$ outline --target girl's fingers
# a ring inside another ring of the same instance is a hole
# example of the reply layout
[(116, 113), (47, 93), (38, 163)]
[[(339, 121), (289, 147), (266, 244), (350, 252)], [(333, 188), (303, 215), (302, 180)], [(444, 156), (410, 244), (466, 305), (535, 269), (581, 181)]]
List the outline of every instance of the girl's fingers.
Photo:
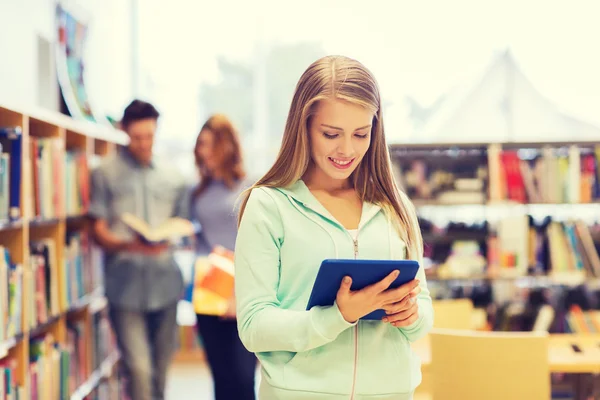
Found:
[(415, 322), (417, 321), (419, 315), (417, 310), (415, 313), (410, 315), (407, 319), (393, 323), (391, 324), (395, 327), (404, 327), (409, 326)]
[(398, 313), (407, 309), (415, 302), (416, 302), (416, 298), (417, 294), (411, 293), (399, 302), (389, 304), (383, 307), (384, 311), (388, 314), (393, 314)]
[(410, 306), (406, 309), (402, 311), (388, 315), (383, 318), (383, 322), (387, 322), (393, 324), (402, 322), (411, 318), (414, 314), (418, 314), (418, 307), (416, 302), (414, 303), (410, 303)]

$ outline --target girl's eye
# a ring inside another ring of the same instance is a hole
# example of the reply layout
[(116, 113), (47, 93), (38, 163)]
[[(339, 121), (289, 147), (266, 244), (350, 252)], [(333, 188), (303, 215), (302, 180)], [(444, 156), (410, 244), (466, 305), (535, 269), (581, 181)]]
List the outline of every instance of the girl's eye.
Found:
[(359, 134), (355, 135), (355, 136), (361, 139), (366, 139), (368, 136), (368, 134)]
[(325, 138), (329, 139), (333, 139), (337, 137), (339, 135), (337, 134), (332, 134), (325, 132), (322, 134), (326, 137)]

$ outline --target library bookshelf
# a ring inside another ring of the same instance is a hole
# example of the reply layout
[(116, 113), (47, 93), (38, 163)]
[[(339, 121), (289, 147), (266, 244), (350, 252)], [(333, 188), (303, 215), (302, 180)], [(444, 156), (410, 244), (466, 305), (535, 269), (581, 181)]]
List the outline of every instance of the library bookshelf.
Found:
[[(395, 144), (390, 147), (395, 178), (416, 207), (424, 240), (427, 278), (433, 301), (460, 298), (471, 299), (477, 329), (488, 331), (548, 331), (551, 335), (549, 355), (552, 389), (555, 394), (572, 393), (576, 399), (583, 391), (585, 374), (597, 374), (599, 357), (598, 338), (600, 331), (600, 147), (600, 141), (573, 141), (559, 142), (530, 142)], [(417, 392), (431, 394), (431, 381), (429, 341), (425, 338), (412, 346), (422, 360), (423, 381)]]
[(4, 256), (0, 261), (0, 306), (2, 310), (0, 320), (0, 390), (22, 399), (37, 398), (67, 399), (116, 398), (110, 394), (118, 390), (119, 383), (114, 372), (119, 359), (106, 314), (106, 300), (103, 296), (101, 253), (94, 245), (89, 235), (89, 222), (85, 214), (89, 203), (89, 181), (88, 168), (121, 145), (127, 145), (128, 139), (125, 132), (91, 123), (76, 121), (64, 115), (41, 110), (30, 110), (0, 104), (0, 142), (2, 149), (0, 160), (0, 248)]
[(419, 218), (425, 246), (426, 274), (433, 298), (469, 296), (487, 316), (485, 330), (526, 331), (542, 325), (554, 334), (600, 334), (600, 141), (575, 141), (541, 142), (398, 144), (390, 146), (395, 178), (414, 204)]

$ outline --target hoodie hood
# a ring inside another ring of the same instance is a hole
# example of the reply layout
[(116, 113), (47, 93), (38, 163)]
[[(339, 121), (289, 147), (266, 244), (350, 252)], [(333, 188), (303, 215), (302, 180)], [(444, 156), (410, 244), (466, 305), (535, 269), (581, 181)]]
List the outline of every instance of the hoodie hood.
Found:
[[(313, 211), (319, 214), (333, 223), (344, 229), (343, 225), (337, 221), (335, 217), (319, 202), (309, 189), (303, 180), (301, 178), (291, 185), (285, 188), (276, 188), (274, 189), (284, 194), (292, 201), (296, 202), (296, 204)], [(363, 202), (363, 206), (361, 215), (361, 219), (359, 224), (359, 228), (378, 213), (382, 208), (378, 205), (366, 202)]]
[(303, 205), (309, 204), (313, 206), (316, 200), (302, 179), (298, 179), (296, 182), (284, 188), (282, 187), (275, 188), (275, 190), (279, 191), (295, 200), (299, 203)]

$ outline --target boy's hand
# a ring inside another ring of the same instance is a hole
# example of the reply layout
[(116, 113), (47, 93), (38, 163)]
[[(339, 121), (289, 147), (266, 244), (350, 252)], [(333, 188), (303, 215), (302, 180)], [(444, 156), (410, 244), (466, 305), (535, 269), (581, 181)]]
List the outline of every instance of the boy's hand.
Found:
[(149, 244), (144, 242), (137, 238), (132, 241), (126, 243), (123, 248), (124, 251), (146, 255), (151, 256), (160, 254), (169, 249), (169, 243)]

